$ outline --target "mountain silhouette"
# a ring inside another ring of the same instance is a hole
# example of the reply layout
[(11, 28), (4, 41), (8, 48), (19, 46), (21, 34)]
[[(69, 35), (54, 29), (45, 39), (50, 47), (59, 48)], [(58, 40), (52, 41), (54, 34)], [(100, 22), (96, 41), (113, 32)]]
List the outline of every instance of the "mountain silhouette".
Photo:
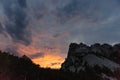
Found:
[(0, 80), (120, 80), (120, 44), (112, 45), (114, 46), (107, 44), (101, 44), (97, 43), (90, 46), (87, 45), (82, 43), (78, 44), (74, 43), (71, 43), (69, 47), (68, 55), (64, 62), (61, 66), (61, 69), (55, 69), (45, 68), (41, 68), (40, 65), (33, 63), (31, 59), (25, 55), (24, 55), (20, 57), (13, 55), (12, 54), (8, 52), (4, 52), (0, 51)]

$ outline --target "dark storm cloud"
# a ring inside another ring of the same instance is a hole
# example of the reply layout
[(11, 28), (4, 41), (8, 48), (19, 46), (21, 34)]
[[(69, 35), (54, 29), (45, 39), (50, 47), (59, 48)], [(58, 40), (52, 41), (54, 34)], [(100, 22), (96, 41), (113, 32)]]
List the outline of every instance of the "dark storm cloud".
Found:
[(27, 6), (26, 0), (18, 0), (19, 5), (23, 8), (26, 8)]
[(13, 41), (18, 42), (24, 43), (26, 45), (30, 44), (30, 35), (27, 29), (28, 22), (27, 18), (26, 9), (27, 7), (26, 0), (13, 0), (5, 1), (3, 0), (2, 3), (4, 8), (4, 12), (8, 20), (5, 24), (6, 32), (12, 37)]
[(59, 8), (58, 9), (58, 17), (59, 15), (62, 21), (67, 21), (77, 16), (77, 17), (81, 17), (79, 18), (93, 21), (98, 22), (104, 20), (105, 20), (111, 16), (112, 16), (114, 12), (112, 11), (115, 11), (119, 6), (119, 4), (117, 0), (113, 1), (114, 0), (99, 0), (101, 1), (97, 0), (70, 0), (72, 1), (68, 0), (70, 1), (69, 4), (66, 5)]
[(3, 29), (4, 31), (2, 24), (0, 22), (0, 33), (3, 33)]
[(44, 53), (39, 52), (41, 53), (36, 53), (32, 55), (28, 56), (32, 59), (39, 57), (43, 57), (44, 55)]
[(2, 35), (6, 36), (8, 35), (4, 32), (6, 32), (4, 27), (3, 26), (1, 22), (0, 25), (0, 34), (4, 34)]

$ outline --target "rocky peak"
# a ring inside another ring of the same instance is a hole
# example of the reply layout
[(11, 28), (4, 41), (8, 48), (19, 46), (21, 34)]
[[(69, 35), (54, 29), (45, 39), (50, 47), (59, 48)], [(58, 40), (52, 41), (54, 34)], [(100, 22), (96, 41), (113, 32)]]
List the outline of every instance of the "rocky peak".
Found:
[[(107, 78), (111, 77), (107, 75), (112, 75), (112, 76), (113, 79), (113, 76), (116, 77), (114, 76), (115, 74), (116, 69), (117, 71), (120, 70), (120, 45), (118, 44), (111, 46), (113, 45), (105, 44), (101, 44), (97, 43), (90, 46), (87, 45), (83, 43), (78, 44), (74, 43), (71, 43), (69, 47), (68, 55), (65, 61), (62, 65), (61, 69), (65, 71), (69, 71), (77, 73), (85, 72), (88, 73), (88, 70), (93, 71), (89, 73), (93, 73), (98, 75), (99, 76), (104, 77), (100, 75), (104, 75), (103, 74), (107, 76), (107, 77)], [(107, 79), (109, 80), (113, 80), (112, 79)], [(114, 79), (117, 80), (119, 79)]]
[(69, 57), (70, 56), (74, 56), (78, 54), (81, 55), (84, 53), (84, 54), (93, 53), (96, 55), (105, 56), (103, 57), (108, 57), (109, 58), (112, 54), (112, 53), (116, 52), (114, 51), (120, 52), (120, 48), (119, 50), (120, 47), (117, 45), (113, 46), (108, 44), (102, 44), (96, 43), (90, 46), (87, 45), (83, 43), (78, 44), (74, 43), (71, 43), (69, 47), (68, 56)]
[[(80, 53), (88, 53), (90, 51), (90, 47), (85, 44), (84, 43), (76, 44), (76, 43), (71, 43), (69, 47), (69, 51), (68, 51), (68, 58), (69, 56), (76, 56), (76, 54), (82, 55)], [(75, 54), (75, 53), (77, 53)]]

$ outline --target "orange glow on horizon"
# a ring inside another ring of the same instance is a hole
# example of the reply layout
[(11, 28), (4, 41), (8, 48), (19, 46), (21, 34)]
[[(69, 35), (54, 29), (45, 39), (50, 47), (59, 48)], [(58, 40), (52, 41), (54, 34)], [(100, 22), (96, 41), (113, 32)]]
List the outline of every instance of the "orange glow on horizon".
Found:
[(61, 67), (61, 63), (63, 63), (64, 59), (63, 57), (58, 54), (60, 54), (60, 50), (58, 49), (53, 50), (55, 51), (47, 50), (42, 48), (42, 49), (37, 48), (32, 45), (28, 46), (23, 46), (25, 45), (18, 44), (19, 46), (18, 52), (21, 53), (21, 56), (24, 55), (30, 56), (40, 52), (41, 54), (44, 53), (43, 56), (38, 56), (32, 59), (32, 60), (35, 64), (39, 64), (41, 66), (39, 67), (50, 68), (57, 69)]
[(37, 64), (40, 64), (41, 67), (48, 68), (59, 69), (61, 66), (61, 62), (62, 64), (63, 60), (60, 56), (54, 55), (50, 55), (48, 54), (42, 57), (39, 57), (31, 60), (33, 61), (33, 62)]

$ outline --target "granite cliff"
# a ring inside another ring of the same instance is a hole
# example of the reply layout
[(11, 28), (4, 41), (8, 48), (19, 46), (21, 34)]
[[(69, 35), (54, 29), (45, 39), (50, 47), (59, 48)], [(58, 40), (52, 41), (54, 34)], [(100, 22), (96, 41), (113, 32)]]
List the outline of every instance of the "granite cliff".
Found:
[(88, 80), (94, 79), (92, 77), (96, 78), (100, 80), (120, 80), (119, 78), (120, 74), (120, 44), (111, 45), (107, 44), (101, 44), (97, 43), (89, 46), (85, 44), (81, 43), (80, 44), (72, 43), (71, 43), (69, 47), (68, 55), (66, 59), (62, 65), (61, 69), (68, 72), (78, 73), (79, 74), (87, 77), (91, 77), (91, 79), (89, 78)]

